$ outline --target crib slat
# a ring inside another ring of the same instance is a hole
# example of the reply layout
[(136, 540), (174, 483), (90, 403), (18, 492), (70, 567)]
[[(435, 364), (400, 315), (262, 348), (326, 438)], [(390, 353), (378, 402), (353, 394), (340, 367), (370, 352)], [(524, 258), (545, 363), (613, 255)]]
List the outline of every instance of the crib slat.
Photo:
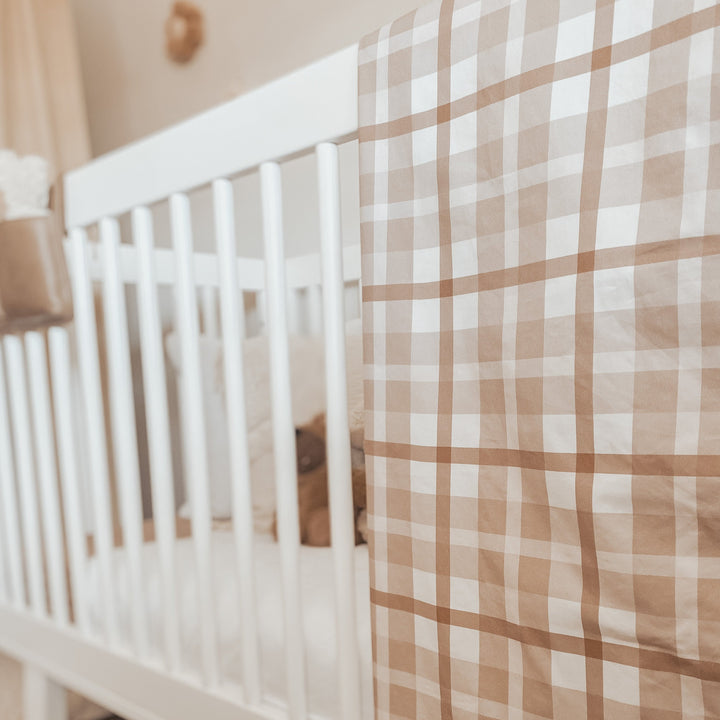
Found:
[(175, 541), (176, 531), (174, 485), (170, 439), (166, 378), (155, 271), (153, 230), (151, 211), (145, 207), (138, 207), (132, 211), (132, 227), (133, 237), (138, 253), (138, 302), (145, 408), (147, 420), (153, 513), (160, 564), (162, 595), (164, 656), (169, 671), (179, 671), (181, 662), (178, 609), (177, 609)]
[(8, 409), (8, 399), (3, 356), (3, 347), (0, 343), (0, 496), (2, 500), (2, 519), (7, 549), (9, 585), (9, 597), (14, 606), (19, 609), (25, 606), (25, 575), (22, 560), (22, 548), (20, 530), (18, 519), (18, 503), (15, 480), (15, 467), (13, 456)]
[(241, 299), (238, 285), (237, 262), (237, 251), (234, 222), (232, 184), (222, 178), (213, 183), (215, 224), (221, 285), (220, 291), (227, 411), (232, 483), (232, 513), (237, 562), (237, 580), (240, 596), (243, 669), (243, 683), (246, 701), (250, 704), (258, 704), (261, 698), (253, 549), (253, 519), (243, 366), (242, 339), (244, 335), (244, 316), (240, 313)]
[(146, 657), (148, 650), (147, 622), (145, 610), (143, 579), (143, 518), (140, 488), (139, 466), (129, 346), (127, 316), (124, 288), (119, 279), (119, 264), (118, 253), (120, 242), (119, 228), (116, 219), (103, 219), (100, 224), (100, 232), (103, 249), (105, 329), (109, 370), (109, 385), (115, 462), (122, 520), (124, 547), (127, 557), (131, 611), (132, 640), (135, 652), (142, 658)]
[(181, 351), (183, 449), (187, 484), (189, 488), (192, 511), (192, 531), (198, 577), (197, 588), (199, 599), (203, 677), (208, 686), (215, 686), (219, 682), (216, 644), (212, 560), (208, 462), (199, 347), (198, 312), (193, 274), (191, 222), (189, 201), (186, 195), (176, 194), (170, 197), (171, 230), (176, 261), (176, 312)]
[[(8, 553), (9, 548), (6, 548), (6, 535), (0, 528), (0, 607), (9, 604), (12, 600), (12, 596), (11, 581), (9, 575), (10, 569), (9, 565), (10, 561)], [(3, 522), (2, 511), (2, 500), (0, 497), (0, 522)]]
[(355, 573), (354, 555), (355, 543), (354, 511), (351, 476), (351, 458), (346, 377), (345, 326), (342, 236), (341, 232), (338, 151), (334, 144), (324, 143), (317, 146), (317, 153), (324, 319), (327, 411), (326, 416), (326, 436), (332, 545), (333, 549), (335, 600), (338, 652), (338, 685), (342, 719), (347, 720), (359, 720), (361, 716), (359, 653), (356, 630)]
[(29, 588), (30, 607), (36, 614), (44, 616), (47, 612), (40, 531), (38, 512), (38, 499), (36, 490), (30, 418), (28, 403), (27, 382), (22, 342), (18, 336), (8, 336), (4, 340), (8, 369), (8, 379), (16, 463), (17, 467), (24, 547)]
[(89, 634), (89, 624), (85, 590), (85, 574), (86, 552), (85, 539), (76, 451), (75, 426), (71, 390), (72, 385), (69, 341), (67, 330), (57, 327), (49, 330), (48, 335), (51, 362), (52, 384), (61, 479), (61, 484), (67, 540), (71, 583), (71, 596), (75, 621), (83, 633)]
[(264, 163), (260, 169), (262, 194), (262, 206), (266, 267), (267, 318), (270, 349), (271, 402), (272, 406), (275, 473), (277, 496), (277, 525), (280, 548), (283, 584), (286, 665), (285, 670), (289, 709), (292, 720), (304, 720), (307, 715), (303, 632), (300, 591), (299, 562), (299, 529), (295, 434), (293, 426), (287, 327), (286, 284), (282, 208), (281, 171), (278, 163)]
[(0, 606), (8, 604), (11, 600), (11, 592), (9, 576), (9, 559), (6, 550), (6, 539), (4, 534), (0, 533)]
[(103, 632), (106, 640), (115, 647), (120, 641), (117, 623), (113, 574), (113, 531), (109, 484), (109, 476), (103, 407), (98, 354), (98, 345), (93, 292), (88, 273), (86, 233), (78, 228), (70, 232), (71, 267), (77, 350), (87, 437), (88, 464), (93, 508), (93, 532), (101, 585)]
[(34, 425), (34, 432), (41, 501), (41, 506), (45, 545), (45, 555), (49, 579), (52, 616), (60, 625), (66, 625), (69, 620), (65, 563), (57, 470), (55, 458), (55, 446), (49, 388), (46, 348), (43, 336), (36, 332), (28, 332), (25, 336), (25, 346), (27, 355)]

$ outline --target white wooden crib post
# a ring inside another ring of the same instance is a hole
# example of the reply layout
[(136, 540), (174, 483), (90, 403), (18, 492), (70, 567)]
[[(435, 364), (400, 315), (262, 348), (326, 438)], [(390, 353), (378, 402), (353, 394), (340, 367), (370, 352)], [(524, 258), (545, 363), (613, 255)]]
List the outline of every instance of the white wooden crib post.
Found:
[(43, 533), (45, 544), (45, 568), (48, 578), (52, 618), (61, 625), (68, 625), (69, 615), (65, 558), (63, 548), (63, 536), (58, 487), (58, 476), (54, 449), (55, 445), (47, 363), (47, 349), (43, 336), (36, 331), (24, 334), (28, 367), (36, 454)]
[(295, 432), (293, 427), (287, 329), (286, 281), (283, 232), (281, 174), (279, 164), (267, 162), (261, 166), (262, 204), (266, 263), (267, 313), (270, 349), (271, 395), (277, 506), (277, 525), (282, 567), (285, 636), (285, 674), (290, 720), (304, 720), (307, 715), (307, 699), (305, 681), (304, 648), (300, 590), (299, 561), (299, 530)]
[(72, 370), (68, 332), (65, 327), (53, 327), (48, 333), (51, 362), (53, 400), (61, 478), (61, 484), (67, 539), (71, 594), (74, 618), (81, 631), (87, 635), (90, 631), (85, 582), (86, 548), (85, 528), (83, 521), (79, 464), (76, 452), (77, 447), (75, 422), (77, 417), (74, 411), (72, 396)]
[(131, 623), (133, 647), (140, 657), (146, 657), (148, 650), (147, 623), (143, 593), (143, 522), (138, 453), (133, 402), (133, 389), (124, 288), (120, 279), (119, 257), (120, 235), (117, 220), (105, 218), (100, 223), (100, 232), (103, 250), (103, 278), (105, 326), (108, 362), (113, 441), (124, 543), (127, 560), (131, 601)]
[(132, 210), (133, 237), (138, 251), (138, 286), (139, 320), (142, 357), (142, 372), (147, 422), (153, 515), (155, 523), (160, 566), (163, 611), (163, 643), (166, 666), (170, 671), (178, 671), (181, 661), (176, 575), (175, 540), (176, 533), (175, 508), (166, 380), (155, 270), (153, 228), (151, 212), (147, 207), (137, 207)]
[(221, 287), (220, 291), (224, 356), (224, 367), (232, 475), (232, 514), (236, 553), (241, 615), (241, 634), (243, 665), (243, 686), (246, 702), (257, 705), (261, 698), (261, 687), (254, 573), (252, 500), (243, 365), (242, 342), (244, 335), (244, 318), (240, 311), (241, 297), (238, 281), (237, 245), (235, 236), (232, 185), (228, 180), (218, 179), (213, 184), (214, 209)]
[(43, 672), (34, 666), (26, 663), (23, 667), (23, 720), (68, 720), (67, 694), (64, 688), (53, 681)]
[(206, 685), (213, 687), (219, 684), (219, 666), (217, 652), (214, 596), (211, 558), (212, 552), (211, 520), (206, 430), (204, 415), (199, 344), (198, 312), (192, 260), (192, 243), (190, 205), (186, 194), (173, 194), (170, 199), (171, 230), (176, 264), (176, 314), (181, 349), (183, 402), (182, 413), (183, 447), (186, 477), (190, 491), (192, 522), (192, 532), (198, 578), (197, 586), (200, 618), (200, 637), (203, 677)]
[(42, 543), (38, 507), (38, 500), (33, 453), (33, 446), (25, 360), (22, 340), (17, 336), (8, 336), (3, 340), (7, 362), (9, 395), (20, 505), (20, 514), (28, 583), (30, 606), (34, 613), (41, 616), (47, 615), (47, 600), (43, 566)]
[(9, 595), (14, 606), (19, 609), (25, 605), (25, 572), (23, 564), (17, 493), (15, 485), (15, 466), (12, 453), (11, 428), (8, 405), (8, 399), (4, 368), (5, 364), (2, 344), (0, 343), (0, 504), (2, 511), (2, 528), (4, 532), (8, 563), (9, 579)]
[(93, 291), (88, 267), (87, 246), (87, 237), (84, 230), (76, 229), (70, 232), (70, 267), (72, 283), (79, 370), (82, 384), (82, 397), (87, 434), (87, 445), (93, 512), (93, 531), (101, 582), (104, 639), (115, 648), (120, 641), (116, 612), (111, 501), (109, 482), (109, 474), (98, 350), (98, 346)]
[(337, 634), (339, 694), (342, 720), (359, 720), (361, 716), (359, 655), (356, 628), (355, 578), (354, 557), (355, 536), (351, 474), (351, 457), (346, 374), (343, 254), (340, 218), (338, 151), (334, 144), (324, 143), (317, 146), (321, 239), (324, 312), (327, 413), (326, 417), (329, 493), (334, 569), (335, 603)]

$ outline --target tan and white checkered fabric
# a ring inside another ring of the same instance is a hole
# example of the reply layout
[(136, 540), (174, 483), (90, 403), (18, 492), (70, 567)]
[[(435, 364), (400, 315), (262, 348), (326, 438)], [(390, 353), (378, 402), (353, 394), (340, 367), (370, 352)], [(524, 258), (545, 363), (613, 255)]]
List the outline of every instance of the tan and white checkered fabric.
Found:
[(377, 718), (682, 720), (720, 718), (720, 70), (719, 5), (705, 0), (458, 0), (424, 7), (364, 39), (360, 51), (360, 142), (368, 463), (371, 489), (372, 587)]

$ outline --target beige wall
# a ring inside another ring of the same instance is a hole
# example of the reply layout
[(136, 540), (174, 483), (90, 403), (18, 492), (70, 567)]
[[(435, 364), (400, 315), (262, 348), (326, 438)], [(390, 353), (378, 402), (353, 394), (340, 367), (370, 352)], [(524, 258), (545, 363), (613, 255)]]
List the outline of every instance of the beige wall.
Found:
[(207, 41), (190, 65), (182, 66), (170, 62), (164, 55), (164, 23), (172, 2), (153, 0), (72, 0), (76, 22), (87, 104), (93, 154), (98, 155), (181, 120), (352, 43), (366, 33), (422, 4), (422, 0), (225, 0), (194, 0), (205, 13)]

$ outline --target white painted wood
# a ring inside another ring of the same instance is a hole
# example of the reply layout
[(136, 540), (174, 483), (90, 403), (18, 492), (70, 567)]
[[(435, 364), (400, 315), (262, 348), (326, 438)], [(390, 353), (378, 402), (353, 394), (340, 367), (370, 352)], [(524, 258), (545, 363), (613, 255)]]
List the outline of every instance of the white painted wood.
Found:
[(43, 672), (33, 665), (29, 664), (23, 664), (23, 720), (69, 720), (67, 697), (65, 689), (52, 680)]
[(28, 580), (30, 607), (35, 614), (42, 616), (46, 615), (47, 611), (39, 519), (30, 413), (28, 405), (27, 383), (23, 345), (19, 336), (8, 336), (3, 340), (7, 363), (12, 425), (21, 516), (25, 565)]
[(174, 485), (171, 450), (166, 378), (156, 280), (152, 217), (149, 208), (139, 207), (132, 211), (132, 229), (138, 260), (138, 300), (143, 380), (149, 451), (153, 512), (160, 563), (163, 612), (163, 642), (166, 667), (171, 671), (178, 671), (181, 663), (177, 596), (175, 544), (176, 529)]
[(215, 228), (221, 283), (221, 300), (225, 382), (232, 485), (232, 509), (237, 567), (237, 581), (239, 589), (244, 692), (246, 701), (253, 706), (261, 699), (253, 547), (253, 521), (244, 377), (244, 364), (241, 341), (244, 336), (244, 315), (241, 311), (241, 297), (238, 284), (236, 259), (237, 253), (234, 218), (232, 184), (221, 178), (213, 183)]
[(19, 520), (19, 508), (15, 481), (16, 477), (10, 430), (9, 401), (5, 376), (5, 367), (3, 347), (0, 342), (0, 495), (2, 511), (2, 528), (8, 563), (8, 596), (14, 607), (20, 608), (25, 606), (25, 576), (22, 558), (22, 549)]
[(219, 683), (219, 674), (216, 641), (212, 562), (212, 544), (206, 433), (202, 389), (202, 380), (199, 347), (198, 311), (193, 278), (191, 221), (189, 202), (186, 195), (176, 194), (170, 197), (171, 232), (176, 256), (176, 320), (181, 350), (182, 417), (184, 468), (191, 501), (192, 531), (198, 581), (197, 585), (200, 628), (200, 639), (203, 675), (206, 684), (211, 687)]
[(117, 216), (138, 205), (145, 205), (210, 182), (216, 178), (233, 176), (267, 161), (294, 155), (323, 141), (355, 137), (357, 130), (357, 44), (332, 55), (194, 118), (100, 158), (65, 176), (65, 215), (67, 227), (86, 226), (106, 216)]
[[(193, 256), (194, 281), (197, 287), (219, 287), (219, 276), (215, 254), (195, 252)], [(170, 249), (159, 248), (153, 250), (153, 260), (155, 271), (155, 281), (157, 286), (173, 286), (176, 281), (176, 269), (174, 251)], [(264, 264), (262, 260), (251, 258), (237, 258), (240, 287), (257, 290), (263, 287)], [(118, 252), (119, 274), (121, 281), (127, 284), (137, 284), (139, 280), (139, 264), (137, 256), (137, 250), (134, 246), (122, 244)], [(90, 245), (88, 256), (90, 278), (97, 281), (103, 280), (103, 258), (99, 246)]]
[(264, 163), (261, 167), (262, 207), (265, 247), (268, 325), (270, 356), (271, 395), (277, 504), (277, 528), (280, 547), (284, 603), (285, 645), (285, 672), (290, 720), (304, 720), (307, 716), (306, 678), (299, 573), (299, 532), (295, 434), (292, 417), (290, 376), (287, 332), (288, 326), (287, 315), (281, 177), (280, 167), (275, 163)]
[(77, 633), (63, 630), (50, 623), (38, 620), (28, 614), (0, 607), (0, 650), (37, 667), (63, 685), (74, 690), (128, 720), (197, 720), (202, 717), (217, 720), (287, 720), (287, 716), (273, 705), (251, 708), (243, 707), (237, 697), (220, 690), (212, 691), (202, 687), (190, 677), (173, 675), (156, 667), (139, 663), (133, 657), (108, 651), (105, 647), (79, 637)]
[[(93, 533), (93, 495), (91, 489), (91, 473), (89, 461), (87, 422), (85, 415), (85, 405), (83, 397), (83, 381), (77, 356), (77, 335), (75, 323), (67, 327), (69, 340), (71, 345), (68, 357), (70, 362), (70, 382), (71, 405), (73, 412), (75, 443), (74, 447), (76, 464), (77, 465), (83, 524), (83, 532), (89, 534)], [(72, 268), (72, 258), (69, 258), (68, 267)]]
[(345, 720), (360, 720), (361, 712), (359, 653), (356, 630), (354, 550), (355, 546), (354, 513), (351, 474), (351, 458), (346, 377), (344, 287), (343, 279), (340, 207), (340, 188), (337, 146), (330, 144), (320, 144), (317, 148), (321, 250), (323, 281), (323, 298), (327, 405), (326, 416), (326, 436), (332, 545), (333, 551), (338, 663), (338, 694), (340, 701), (340, 716)]
[[(12, 591), (10, 586), (9, 569), (10, 562), (6, 545), (6, 539), (4, 533), (0, 532), (0, 605), (9, 604), (12, 599)], [(0, 523), (2, 520), (1, 512), (2, 508), (2, 502), (0, 499)]]
[(85, 635), (90, 631), (86, 598), (85, 566), (86, 560), (86, 544), (80, 490), (76, 440), (75, 435), (75, 415), (72, 397), (72, 381), (69, 338), (66, 328), (55, 327), (48, 331), (48, 340), (50, 353), (53, 396), (59, 460), (61, 475), (61, 486), (65, 521), (73, 614), (76, 624)]
[[(289, 288), (301, 289), (313, 285), (319, 286), (321, 282), (320, 264), (317, 253), (313, 253), (286, 259), (287, 284)], [(247, 291), (261, 292), (264, 288), (265, 267), (262, 259), (239, 257), (237, 261), (239, 286)], [(195, 285), (199, 287), (209, 286), (218, 288), (220, 284), (220, 275), (215, 254), (194, 252), (192, 257)], [(174, 251), (167, 249), (154, 249), (153, 256), (156, 284), (160, 286), (173, 286), (176, 281)], [(118, 250), (119, 276), (122, 282), (128, 284), (137, 284), (139, 280), (139, 263), (135, 246), (122, 244)], [(358, 281), (360, 277), (360, 245), (354, 245), (343, 248), (343, 263), (346, 282)], [(93, 244), (88, 247), (88, 265), (90, 278), (94, 281), (103, 281), (103, 258), (100, 246)], [(66, 254), (70, 254), (69, 242), (65, 242)]]
[(66, 625), (69, 621), (66, 569), (56, 461), (55, 444), (47, 362), (47, 350), (43, 336), (37, 332), (28, 332), (25, 336), (25, 346), (28, 364), (30, 393), (32, 408), (37, 467), (38, 472), (45, 551), (45, 561), (49, 583), (52, 618), (61, 625)]
[(116, 479), (122, 523), (124, 550), (127, 560), (130, 597), (130, 608), (133, 650), (142, 659), (148, 654), (148, 633), (143, 584), (143, 518), (132, 377), (132, 373), (128, 337), (128, 325), (124, 288), (119, 279), (118, 268), (118, 251), (120, 244), (120, 235), (117, 220), (104, 218), (100, 223), (100, 233), (104, 257), (103, 299), (109, 379), (110, 403)]
[(87, 240), (84, 230), (73, 230), (70, 237), (71, 245), (71, 267), (77, 350), (87, 437), (88, 464), (93, 507), (93, 524), (95, 547), (101, 583), (103, 634), (105, 639), (112, 647), (116, 647), (120, 640), (117, 624), (113, 566), (113, 532), (104, 416), (98, 354), (98, 346), (93, 291), (87, 270)]

